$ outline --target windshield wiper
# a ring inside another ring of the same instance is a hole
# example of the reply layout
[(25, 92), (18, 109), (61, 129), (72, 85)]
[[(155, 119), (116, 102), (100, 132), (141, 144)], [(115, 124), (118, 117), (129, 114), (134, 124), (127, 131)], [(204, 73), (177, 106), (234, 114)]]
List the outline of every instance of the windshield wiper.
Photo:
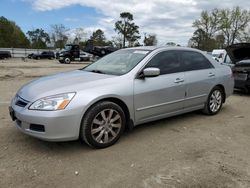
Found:
[(90, 72), (103, 74), (107, 74), (105, 73), (100, 70), (94, 69), (95, 70), (91, 70)]

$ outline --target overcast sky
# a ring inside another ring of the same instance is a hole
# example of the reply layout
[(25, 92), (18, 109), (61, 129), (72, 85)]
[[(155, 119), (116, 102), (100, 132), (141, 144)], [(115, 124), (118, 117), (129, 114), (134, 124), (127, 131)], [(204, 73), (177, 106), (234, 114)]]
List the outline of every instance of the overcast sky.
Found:
[(198, 19), (202, 10), (210, 10), (214, 8), (232, 8), (235, 6), (239, 6), (250, 9), (250, 1), (242, 0), (0, 0), (0, 16), (3, 16), (14, 21), (26, 32), (29, 30), (36, 28), (42, 28), (49, 32), (51, 24), (57, 24), (61, 23), (72, 29), (81, 27), (85, 29), (87, 33), (91, 33), (95, 29), (100, 28), (104, 30), (107, 37), (108, 38), (116, 34), (114, 31), (114, 23), (119, 18), (119, 14), (126, 11), (131, 12), (134, 16), (134, 21), (140, 28), (140, 32), (142, 36), (146, 33), (149, 34), (156, 34), (160, 45), (163, 45), (167, 42), (174, 42), (186, 46), (194, 30), (192, 27), (192, 22), (196, 19)]

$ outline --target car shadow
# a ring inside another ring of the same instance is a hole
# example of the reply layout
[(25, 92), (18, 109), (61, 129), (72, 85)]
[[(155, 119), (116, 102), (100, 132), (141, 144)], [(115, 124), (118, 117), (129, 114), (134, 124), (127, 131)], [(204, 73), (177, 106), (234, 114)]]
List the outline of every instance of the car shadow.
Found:
[[(73, 141), (57, 142), (51, 142), (40, 140), (36, 138), (31, 137), (27, 135), (22, 135), (24, 136), (23, 141), (18, 143), (20, 144), (29, 145), (29, 146), (34, 152), (39, 153), (52, 153), (57, 155), (64, 154), (68, 153), (68, 154), (81, 151), (82, 152), (89, 152), (98, 151), (88, 146), (87, 144), (80, 140)], [(130, 131), (126, 130), (123, 134), (119, 142), (115, 145), (126, 142), (133, 137), (139, 137), (142, 133), (143, 132), (150, 132), (164, 127), (164, 129), (169, 129), (169, 131), (179, 132), (180, 129), (183, 129), (184, 125), (180, 122), (184, 122), (194, 117), (199, 118), (199, 116), (205, 116), (199, 111), (194, 111), (196, 112), (191, 112), (189, 113), (176, 116), (167, 118), (164, 119), (142, 124), (135, 127)], [(115, 146), (109, 147), (109, 149), (114, 148), (113, 147)], [(104, 150), (108, 149), (108, 148), (104, 149), (102, 150)]]
[(237, 96), (250, 97), (250, 93), (246, 92), (247, 91), (235, 89), (233, 93), (233, 94)]
[[(131, 131), (126, 130), (123, 134), (119, 142), (112, 146), (111, 147), (102, 149), (103, 150), (112, 150), (116, 148), (115, 150), (119, 149), (119, 144), (125, 144), (131, 139), (136, 138), (149, 133), (156, 132), (163, 129), (172, 132), (179, 133), (183, 131), (188, 128), (189, 124), (185, 123), (197, 119), (197, 122), (201, 118), (211, 118), (205, 115), (200, 111), (195, 111), (184, 114), (179, 115), (147, 123), (142, 124), (135, 127)], [(92, 152), (97, 150), (90, 147), (82, 141), (78, 140), (74, 141), (56, 142), (50, 142), (44, 141), (28, 136), (27, 135), (25, 141), (26, 141), (25, 145), (30, 144), (29, 148), (30, 146), (36, 152), (46, 153), (50, 152), (58, 154), (63, 153), (63, 154), (68, 153), (69, 155), (75, 152)], [(228, 110), (230, 110), (229, 106), (225, 105), (221, 113), (227, 113)]]
[(151, 129), (157, 129), (163, 126), (165, 127), (163, 128), (168, 128), (171, 130), (175, 130), (179, 128), (183, 128), (186, 124), (185, 125), (181, 123), (191, 119), (195, 117), (199, 118), (199, 116), (206, 116), (200, 111), (195, 111), (191, 112), (183, 114), (170, 117), (162, 119), (147, 123), (141, 124), (133, 128), (134, 129), (130, 132), (125, 132), (128, 134), (132, 133), (133, 134), (137, 134), (137, 132), (150, 130)]

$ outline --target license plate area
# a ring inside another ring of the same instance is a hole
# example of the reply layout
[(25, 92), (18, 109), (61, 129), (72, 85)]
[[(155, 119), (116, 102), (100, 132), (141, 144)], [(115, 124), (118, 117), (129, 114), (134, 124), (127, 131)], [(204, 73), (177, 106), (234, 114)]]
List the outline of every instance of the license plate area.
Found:
[(241, 73), (238, 73), (234, 74), (235, 81), (236, 80), (240, 80), (244, 81), (247, 80), (247, 74)]

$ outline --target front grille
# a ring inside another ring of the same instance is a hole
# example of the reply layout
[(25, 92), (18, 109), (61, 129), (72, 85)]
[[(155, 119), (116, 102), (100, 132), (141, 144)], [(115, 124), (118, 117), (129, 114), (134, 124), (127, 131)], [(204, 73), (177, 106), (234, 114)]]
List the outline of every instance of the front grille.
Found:
[(27, 101), (19, 96), (16, 96), (15, 103), (15, 105), (22, 107), (24, 107), (30, 102), (28, 101)]

